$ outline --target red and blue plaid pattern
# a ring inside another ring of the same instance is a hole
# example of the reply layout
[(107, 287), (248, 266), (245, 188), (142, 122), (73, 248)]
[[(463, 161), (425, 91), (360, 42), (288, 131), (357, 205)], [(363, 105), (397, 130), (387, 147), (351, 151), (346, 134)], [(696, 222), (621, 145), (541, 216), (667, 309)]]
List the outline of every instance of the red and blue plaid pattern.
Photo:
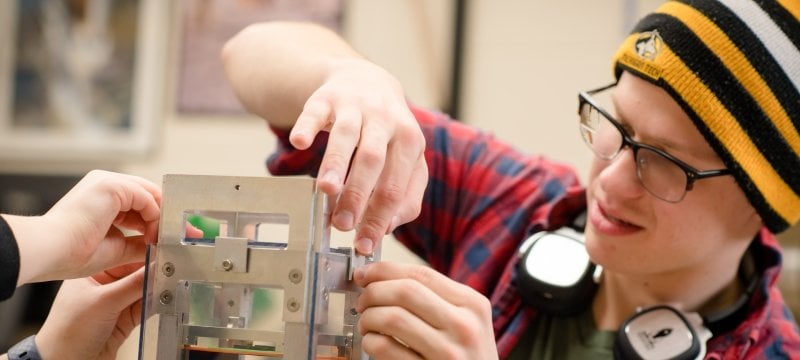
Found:
[[(493, 308), (494, 330), (501, 358), (507, 357), (536, 314), (536, 310), (522, 305), (513, 281), (515, 274), (518, 247), (525, 238), (538, 231), (555, 229), (564, 226), (585, 209), (585, 193), (573, 168), (541, 157), (525, 154), (495, 139), (491, 135), (452, 120), (444, 114), (411, 106), (412, 111), (425, 134), (427, 146), (425, 154), (430, 176), (424, 197), (420, 216), (414, 221), (399, 227), (394, 233), (395, 237), (437, 270), (457, 281), (468, 285), (490, 298)], [(717, 336), (710, 341), (708, 358), (739, 358), (762, 359), (791, 356), (800, 357), (800, 338), (796, 324), (774, 284), (780, 268), (780, 250), (773, 235), (764, 229), (759, 239), (764, 249), (759, 265), (765, 270), (764, 290), (752, 298), (749, 318), (733, 332)], [(279, 137), (278, 150), (268, 158), (268, 170), (275, 175), (316, 174), (327, 140), (327, 133), (320, 135), (310, 149), (299, 152), (288, 143), (288, 132), (272, 129)]]

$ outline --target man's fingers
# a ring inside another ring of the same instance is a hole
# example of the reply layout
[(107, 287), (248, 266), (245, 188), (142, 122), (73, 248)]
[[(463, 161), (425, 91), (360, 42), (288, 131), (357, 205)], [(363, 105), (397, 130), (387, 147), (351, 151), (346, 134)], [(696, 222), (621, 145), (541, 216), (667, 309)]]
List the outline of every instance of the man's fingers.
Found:
[(451, 313), (450, 304), (432, 290), (416, 281), (408, 279), (395, 279), (376, 282), (369, 284), (360, 295), (356, 305), (356, 311), (361, 312), (376, 307), (383, 307), (401, 305), (405, 309), (435, 328), (444, 328), (455, 314)]
[(362, 349), (370, 355), (372, 359), (378, 360), (389, 359), (395, 359), (424, 360), (421, 356), (409, 348), (399, 342), (393, 337), (375, 332), (370, 332), (362, 335)]
[[(355, 107), (346, 107), (337, 111), (335, 120), (331, 128), (325, 154), (319, 168), (318, 185), (323, 192), (329, 195), (336, 196), (341, 192), (355, 149), (360, 139), (362, 120), (362, 113)], [(333, 225), (339, 229), (345, 231), (351, 230), (354, 224), (353, 218), (345, 221), (334, 216)]]
[(415, 352), (428, 359), (449, 358), (467, 358), (464, 345), (472, 346), (487, 341), (492, 341), (491, 306), (488, 299), (474, 290), (447, 277), (426, 266), (381, 262), (359, 267), (354, 275), (357, 285), (366, 286), (357, 301), (356, 308), (361, 314), (359, 321), (359, 333), (374, 332), (393, 337), (410, 346)]
[[(377, 129), (370, 129), (369, 126), (379, 127), (387, 132), (386, 154), (379, 177), (369, 198), (356, 234), (356, 248), (361, 253), (369, 253), (381, 238), (395, 227), (416, 217), (419, 213), (421, 201), (427, 181), (427, 166), (424, 159), (425, 141), (418, 124), (410, 113), (404, 109), (387, 112), (399, 120), (390, 128), (384, 130), (380, 121), (372, 121), (364, 126), (372, 134), (380, 134)], [(357, 154), (358, 165), (362, 163)], [(361, 141), (369, 141), (372, 136)]]
[(443, 299), (449, 303), (459, 306), (472, 297), (476, 295), (475, 291), (467, 286), (457, 282), (427, 266), (421, 265), (390, 262), (377, 262), (360, 267), (355, 270), (354, 277), (357, 285), (365, 287), (374, 282), (399, 279), (410, 279), (418, 282), (434, 292)]
[[(358, 330), (362, 335), (362, 347), (370, 354), (376, 354), (378, 358), (395, 359), (407, 359), (422, 358), (419, 354), (430, 353), (430, 349), (444, 342), (440, 333), (402, 307), (390, 306), (383, 307), (372, 307), (360, 315), (358, 326)], [(415, 348), (411, 348), (407, 344), (413, 344)]]
[(386, 232), (388, 234), (395, 230), (399, 226), (414, 220), (420, 215), (421, 209), (421, 205), (428, 182), (428, 171), (427, 164), (424, 157), (424, 152), (419, 157), (412, 172), (404, 198), (398, 209), (396, 214)]
[[(346, 217), (352, 216), (354, 223), (357, 223), (356, 248), (362, 254), (372, 254), (372, 246), (384, 233), (386, 227), (391, 219), (390, 215), (384, 222), (384, 226), (376, 232), (373, 230), (375, 217), (387, 217), (383, 212), (392, 212), (392, 217), (397, 204), (386, 203), (392, 209), (381, 209), (379, 214), (371, 214), (372, 209), (367, 210), (367, 219), (362, 218), (365, 214), (368, 203), (373, 196), (392, 196), (399, 199), (401, 188), (395, 186), (390, 190), (385, 188), (375, 188), (382, 185), (377, 182), (385, 170), (387, 147), (391, 129), (380, 128), (379, 124), (372, 122), (366, 122), (362, 129), (362, 135), (358, 145), (350, 171), (339, 199), (336, 211), (333, 218), (334, 221), (341, 220)], [(364, 248), (365, 243), (370, 245)], [(370, 223), (364, 223), (365, 219)], [(387, 192), (394, 192), (392, 195)]]
[(313, 142), (317, 134), (328, 127), (331, 122), (331, 106), (329, 102), (313, 95), (306, 103), (303, 109), (291, 131), (289, 139), (291, 144), (298, 149), (307, 149)]
[[(369, 199), (356, 235), (356, 246), (362, 246), (371, 242), (374, 247), (377, 243), (392, 227), (401, 205), (412, 206), (406, 203), (417, 199), (409, 198), (408, 192), (413, 170), (420, 150), (409, 141), (405, 141), (407, 137), (400, 134), (395, 134), (401, 138), (391, 144), (383, 170)], [(362, 253), (371, 253), (371, 249), (356, 248)]]

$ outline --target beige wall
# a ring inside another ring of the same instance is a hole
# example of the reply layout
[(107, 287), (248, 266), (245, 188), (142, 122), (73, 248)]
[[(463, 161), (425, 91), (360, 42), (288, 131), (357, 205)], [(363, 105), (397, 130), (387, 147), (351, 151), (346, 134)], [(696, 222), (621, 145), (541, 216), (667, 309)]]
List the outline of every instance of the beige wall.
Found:
[(590, 156), (577, 131), (577, 92), (610, 83), (612, 79), (610, 60), (618, 44), (629, 29), (626, 24), (637, 15), (626, 15), (652, 9), (657, 1), (543, 1), (506, 0), (497, 2), (477, 1), (470, 10), (469, 44), (466, 58), (463, 120), (493, 131), (497, 137), (508, 141), (525, 151), (546, 154), (577, 166), (582, 175), (588, 168)]

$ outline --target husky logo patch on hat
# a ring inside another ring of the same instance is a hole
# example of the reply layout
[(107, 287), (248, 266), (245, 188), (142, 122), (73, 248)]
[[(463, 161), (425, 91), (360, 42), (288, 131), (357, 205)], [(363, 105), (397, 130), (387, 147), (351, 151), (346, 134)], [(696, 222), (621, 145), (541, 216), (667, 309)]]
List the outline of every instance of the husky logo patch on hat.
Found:
[(654, 60), (660, 52), (663, 44), (663, 40), (661, 38), (657, 30), (649, 32), (642, 33), (639, 38), (635, 43), (635, 51), (639, 56), (652, 61)]
[(641, 75), (646, 76), (655, 81), (660, 79), (662, 72), (662, 66), (657, 59), (664, 49), (664, 42), (657, 29), (643, 32), (630, 36), (621, 47), (617, 55), (617, 61), (636, 71)]

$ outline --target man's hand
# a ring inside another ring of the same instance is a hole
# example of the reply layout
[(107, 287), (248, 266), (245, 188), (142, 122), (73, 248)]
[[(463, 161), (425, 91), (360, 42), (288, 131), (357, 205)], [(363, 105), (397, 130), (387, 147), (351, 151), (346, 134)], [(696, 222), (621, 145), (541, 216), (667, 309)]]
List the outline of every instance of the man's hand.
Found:
[(497, 359), (498, 355), (494, 337), (490, 303), (488, 299), (468, 286), (456, 282), (426, 266), (385, 262), (378, 262), (355, 269), (354, 277), (358, 285), (365, 288), (359, 298), (356, 310), (361, 314), (358, 326), (359, 332), (363, 335), (362, 348), (375, 359)]
[(364, 60), (338, 60), (325, 83), (311, 95), (291, 132), (290, 141), (297, 148), (306, 149), (321, 130), (330, 132), (327, 147), (319, 170), (318, 185), (323, 192), (339, 198), (332, 216), (332, 224), (343, 232), (356, 228), (355, 247), (361, 254), (370, 254), (379, 240), (398, 226), (414, 219), (419, 215), (422, 198), (428, 179), (427, 165), (424, 158), (425, 140), (418, 123), (408, 108), (402, 89), (398, 81), (383, 69)]

